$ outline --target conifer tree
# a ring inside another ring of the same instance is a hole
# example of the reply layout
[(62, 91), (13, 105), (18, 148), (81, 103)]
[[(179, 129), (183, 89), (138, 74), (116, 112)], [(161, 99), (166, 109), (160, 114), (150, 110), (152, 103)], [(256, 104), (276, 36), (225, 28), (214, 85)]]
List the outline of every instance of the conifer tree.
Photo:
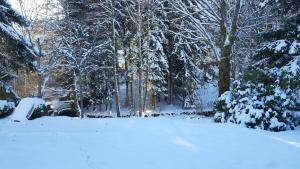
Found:
[(272, 0), (267, 0), (261, 4), (263, 8), (265, 5), (269, 6), (270, 10), (276, 17), (274, 20), (270, 30), (263, 32), (261, 38), (262, 47), (258, 51), (254, 59), (259, 62), (259, 65), (263, 68), (282, 67), (290, 61), (296, 56), (300, 55), (300, 13), (298, 12), (300, 9), (300, 1), (288, 0), (282, 0), (278, 1)]
[(14, 9), (7, 0), (0, 0), (0, 83), (0, 90), (6, 91), (10, 91), (7, 96), (13, 95), (13, 98), (16, 98), (16, 96), (12, 90), (7, 90), (8, 87), (7, 84), (12, 78), (16, 76), (16, 71), (20, 68), (24, 68), (34, 70), (36, 62), (34, 62), (35, 58), (37, 52), (33, 48), (31, 44), (18, 32), (16, 30), (13, 25), (16, 24), (22, 27), (30, 27), (30, 22)]
[(236, 81), (233, 86), (233, 90), (222, 95), (216, 103), (215, 107), (216, 109), (215, 122), (231, 122), (245, 125), (252, 128), (260, 128), (273, 131), (280, 131), (290, 129), (294, 129), (297, 125), (296, 118), (293, 111), (300, 109), (300, 100), (297, 94), (300, 90), (300, 27), (300, 17), (299, 12), (300, 8), (299, 1), (289, 0), (265, 0), (261, 5), (262, 8), (266, 8), (268, 13), (273, 14), (271, 22), (266, 25), (266, 30), (261, 33), (261, 44), (253, 58), (254, 65), (245, 72), (240, 81)]

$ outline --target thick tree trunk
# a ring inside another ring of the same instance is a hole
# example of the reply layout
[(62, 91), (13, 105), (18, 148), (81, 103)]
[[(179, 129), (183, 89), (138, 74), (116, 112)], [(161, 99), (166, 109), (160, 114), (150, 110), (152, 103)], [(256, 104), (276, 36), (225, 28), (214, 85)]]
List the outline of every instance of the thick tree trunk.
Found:
[(236, 34), (238, 27), (238, 22), (241, 5), (241, 0), (237, 0), (235, 6), (235, 8), (232, 21), (229, 30), (227, 26), (226, 27), (228, 21), (227, 18), (228, 8), (226, 0), (222, 0), (221, 2), (221, 6), (220, 10), (221, 14), (221, 19), (222, 17), (220, 28), (221, 42), (222, 40), (221, 47), (221, 55), (219, 63), (219, 96), (223, 94), (225, 92), (230, 90), (231, 78), (231, 58), (232, 48), (234, 44), (236, 38)]
[(230, 59), (231, 48), (229, 45), (228, 47), (224, 47), (224, 48), (221, 52), (221, 57), (219, 63), (219, 85), (218, 83), (219, 89), (219, 96), (223, 94), (225, 92), (230, 90), (230, 72), (231, 68)]

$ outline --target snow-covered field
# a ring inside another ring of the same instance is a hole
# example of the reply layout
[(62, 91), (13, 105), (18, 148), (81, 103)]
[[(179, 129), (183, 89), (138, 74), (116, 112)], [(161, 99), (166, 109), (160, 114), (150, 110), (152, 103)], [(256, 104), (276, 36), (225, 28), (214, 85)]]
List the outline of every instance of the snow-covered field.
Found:
[(259, 130), (248, 129), (237, 125), (227, 124), (215, 124), (209, 119), (184, 119), (176, 117), (160, 118), (90, 119), (81, 120), (63, 117), (49, 117), (18, 123), (11, 122), (7, 119), (0, 120), (0, 169), (7, 169), (269, 169), (300, 169), (300, 130), (275, 133)]

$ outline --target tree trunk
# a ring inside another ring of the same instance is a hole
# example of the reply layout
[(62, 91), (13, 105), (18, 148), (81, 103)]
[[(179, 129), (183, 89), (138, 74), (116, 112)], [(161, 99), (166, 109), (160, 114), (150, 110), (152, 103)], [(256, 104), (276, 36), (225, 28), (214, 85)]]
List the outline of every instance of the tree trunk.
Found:
[(148, 90), (148, 73), (146, 76), (145, 84), (146, 82), (145, 87), (144, 93), (143, 104), (143, 111), (145, 111), (147, 98)]
[(141, 9), (141, 1), (139, 1), (138, 4), (138, 38), (139, 56), (139, 69), (138, 67), (139, 74), (138, 72), (139, 80), (139, 116), (141, 117), (143, 114), (143, 68), (142, 70), (143, 65), (142, 48), (142, 23), (141, 16), (142, 18)]
[(227, 20), (227, 16), (228, 8), (226, 0), (222, 0), (221, 8), (220, 9), (222, 21), (221, 19), (220, 31), (221, 39), (222, 40), (221, 47), (221, 55), (219, 63), (219, 96), (220, 96), (225, 92), (230, 90), (231, 78), (231, 58), (232, 48), (234, 44), (236, 38), (236, 34), (238, 27), (238, 22), (241, 5), (241, 0), (237, 0), (235, 6), (233, 17), (231, 24), (230, 31), (226, 26), (228, 21)]
[[(141, 62), (143, 61), (140, 61), (139, 72), (139, 85), (138, 83), (139, 87), (139, 116), (141, 117), (143, 113), (142, 114), (143, 110), (143, 78), (142, 74), (143, 74)], [(140, 57), (142, 57), (141, 54)]]
[(149, 73), (149, 66), (148, 57), (146, 58), (147, 62), (147, 68), (145, 78), (145, 87), (144, 94), (143, 107), (143, 111), (145, 111), (146, 105), (147, 96), (148, 92), (148, 87)]
[(78, 96), (76, 92), (77, 84), (77, 76), (75, 72), (76, 71), (73, 72), (74, 82), (72, 90), (73, 95), (74, 99), (74, 105), (76, 109), (81, 111), (80, 108), (78, 100)]
[(125, 77), (125, 81), (126, 91), (125, 102), (125, 106), (128, 107), (129, 107), (130, 103), (129, 102), (129, 79), (127, 75), (128, 69), (128, 63), (126, 62), (128, 62), (126, 58), (125, 59), (125, 73), (126, 71)]
[(173, 81), (172, 74), (170, 71), (168, 79), (168, 89), (169, 87), (168, 91), (169, 95), (169, 100), (168, 101), (171, 106), (173, 103)]
[(37, 65), (39, 70), (38, 71), (38, 94), (37, 94), (39, 98), (42, 98), (42, 85), (43, 81), (42, 83), (43, 79), (42, 78), (41, 65), (42, 49), (42, 45), (39, 39), (38, 39), (37, 43), (38, 42), (39, 55), (37, 59)]
[[(129, 97), (130, 87), (129, 89), (130, 85), (129, 68), (128, 66), (130, 65), (130, 56), (131, 50), (130, 39), (129, 39), (125, 41), (123, 41), (124, 50), (123, 48), (124, 52), (125, 68), (125, 82), (126, 88), (125, 105), (127, 107), (131, 107), (130, 96)], [(123, 35), (126, 35), (128, 28), (127, 30), (127, 26), (124, 22), (123, 29), (124, 27), (123, 31)]]
[(83, 88), (82, 75), (80, 71), (79, 73), (79, 83), (80, 97), (80, 116), (81, 120), (84, 116), (83, 117), (84, 114), (83, 101), (84, 100), (83, 97), (84, 99), (83, 94)]
[[(235, 81), (237, 77), (237, 65), (238, 65), (237, 61), (236, 54), (232, 54), (231, 59), (231, 70), (232, 74), (231, 72), (232, 76), (232, 80)], [(235, 51), (235, 45), (232, 46), (232, 51)]]
[(133, 83), (134, 82), (130, 81), (130, 108), (133, 109), (135, 108), (134, 97), (133, 87)]
[(113, 37), (112, 36), (113, 42), (113, 47), (114, 69), (114, 79), (115, 97), (115, 105), (117, 116), (117, 117), (121, 117), (120, 107), (119, 92), (119, 88), (118, 71), (118, 58), (117, 54), (116, 39), (115, 20), (114, 22), (115, 18), (114, 5), (114, 1), (112, 1), (112, 17), (112, 21)]
[(219, 96), (220, 96), (225, 92), (230, 90), (230, 73), (231, 67), (230, 60), (231, 46), (226, 46), (228, 47), (223, 47), (225, 48), (221, 50), (221, 57), (219, 63), (219, 85), (218, 83), (219, 89)]
[(157, 107), (157, 95), (155, 92), (152, 96), (152, 106), (155, 111)]
[(129, 99), (129, 82), (127, 79), (125, 83), (126, 88), (126, 92), (125, 101), (125, 106), (128, 107), (129, 107), (130, 104)]
[[(114, 68), (114, 80), (115, 96), (115, 102), (117, 117), (121, 117), (120, 107), (119, 92), (118, 76), (117, 70), (117, 66), (116, 64), (118, 63), (113, 64), (115, 65)], [(114, 62), (117, 62), (116, 56), (115, 59), (116, 61)]]
[(43, 79), (41, 74), (39, 72), (38, 74), (38, 97), (41, 98), (42, 98), (42, 81)]

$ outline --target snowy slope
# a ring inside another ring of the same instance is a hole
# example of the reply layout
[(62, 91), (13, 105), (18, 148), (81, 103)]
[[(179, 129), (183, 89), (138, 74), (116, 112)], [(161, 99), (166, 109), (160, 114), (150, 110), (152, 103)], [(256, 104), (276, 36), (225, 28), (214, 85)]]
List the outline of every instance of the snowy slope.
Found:
[(30, 115), (31, 117), (30, 112), (31, 114), (34, 110), (36, 108), (40, 105), (44, 105), (45, 103), (43, 99), (35, 98), (26, 98), (22, 99), (14, 111), (12, 116), (11, 119), (12, 121), (16, 121), (20, 122), (26, 120), (27, 120), (27, 115)]
[(62, 117), (54, 118), (49, 117), (27, 122), (21, 123), (13, 123), (0, 119), (0, 168), (9, 169), (103, 169), (223, 169), (300, 169), (300, 130), (276, 133), (259, 130), (253, 130), (230, 124), (216, 124), (206, 119), (153, 118), (107, 119), (87, 119), (81, 120)]

